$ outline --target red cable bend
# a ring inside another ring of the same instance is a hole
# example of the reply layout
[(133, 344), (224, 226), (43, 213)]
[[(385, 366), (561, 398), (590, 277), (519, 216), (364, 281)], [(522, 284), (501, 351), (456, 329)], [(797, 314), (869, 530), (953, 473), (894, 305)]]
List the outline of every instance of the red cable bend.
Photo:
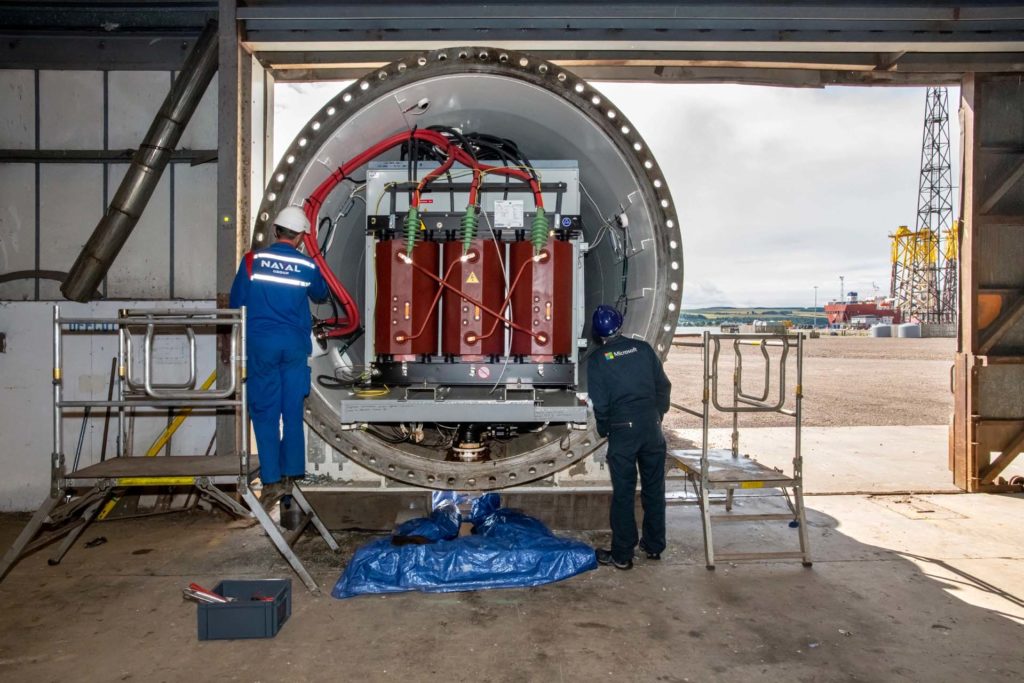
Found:
[(317, 227), (320, 208), (332, 190), (356, 170), (390, 149), (410, 139), (424, 140), (449, 153), (444, 164), (427, 176), (417, 189), (414, 206), (418, 204), (419, 193), (429, 181), (445, 172), (457, 161), (478, 173), (482, 171), (516, 178), (529, 184), (538, 208), (543, 208), (543, 200), (539, 184), (530, 174), (521, 169), (480, 164), (467, 152), (453, 143), (439, 132), (430, 130), (415, 130), (411, 134), (403, 132), (382, 140), (348, 161), (328, 176), (305, 201), (305, 211), (310, 223), (310, 232), (303, 238), (307, 253), (317, 263), (332, 293), (338, 300), (344, 311), (344, 318), (333, 320), (339, 325), (325, 333), (327, 337), (345, 336), (357, 330), (360, 322), (359, 312), (354, 300), (327, 264), (317, 242)]

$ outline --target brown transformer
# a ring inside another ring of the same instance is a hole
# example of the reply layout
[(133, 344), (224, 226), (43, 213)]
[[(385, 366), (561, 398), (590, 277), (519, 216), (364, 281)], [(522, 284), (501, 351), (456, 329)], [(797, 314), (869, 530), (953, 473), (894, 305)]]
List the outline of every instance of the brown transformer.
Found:
[(512, 321), (529, 329), (537, 336), (532, 336), (513, 327), (510, 354), (527, 356), (536, 362), (550, 362), (554, 356), (570, 356), (573, 348), (572, 329), (573, 284), (575, 269), (572, 244), (550, 238), (540, 254), (540, 260), (534, 261), (534, 249), (532, 243), (525, 241), (510, 244), (509, 271), (511, 280), (520, 279), (511, 295)]
[(446, 242), (443, 247), (443, 273), (447, 274), (448, 282), (476, 301), (483, 303), (483, 307), (462, 298), (446, 287), (444, 295), (442, 326), (442, 351), (445, 355), (460, 356), (465, 360), (477, 361), (489, 356), (501, 356), (504, 352), (504, 325), (486, 309), (499, 313), (505, 297), (505, 276), (503, 270), (503, 247), (491, 240), (478, 239), (472, 241), (466, 254), (468, 258), (463, 261), (463, 246), (461, 241)]
[(377, 355), (391, 355), (397, 360), (413, 360), (420, 355), (432, 355), (437, 353), (438, 308), (435, 299), (441, 284), (413, 264), (437, 276), (440, 254), (439, 244), (432, 242), (418, 242), (412, 252), (413, 265), (404, 260), (406, 245), (404, 240), (380, 241), (376, 246), (376, 278), (375, 347)]

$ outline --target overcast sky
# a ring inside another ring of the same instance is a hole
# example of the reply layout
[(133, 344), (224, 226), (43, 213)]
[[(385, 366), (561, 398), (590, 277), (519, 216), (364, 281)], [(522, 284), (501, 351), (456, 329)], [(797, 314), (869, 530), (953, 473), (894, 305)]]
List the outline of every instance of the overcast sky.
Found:
[[(683, 309), (711, 306), (811, 306), (814, 301), (813, 285), (819, 285), (818, 305), (839, 295), (839, 275), (845, 276), (846, 291), (858, 291), (863, 298), (889, 291), (889, 235), (899, 224), (915, 224), (925, 90), (921, 88), (830, 88), (821, 90), (725, 85), (596, 83), (597, 87), (625, 113), (653, 150), (671, 189), (682, 227), (685, 260)], [(275, 93), (275, 152), (278, 157), (300, 128), (344, 83), (278, 84)], [(954, 165), (958, 161), (957, 89), (949, 90)]]

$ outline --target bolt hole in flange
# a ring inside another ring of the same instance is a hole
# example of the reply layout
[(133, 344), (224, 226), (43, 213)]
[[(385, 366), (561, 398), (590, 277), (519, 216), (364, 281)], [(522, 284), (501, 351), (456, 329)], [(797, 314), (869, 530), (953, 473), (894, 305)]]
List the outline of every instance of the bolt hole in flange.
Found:
[[(409, 131), (413, 114), (417, 130), (441, 128), (511, 139), (533, 164), (574, 163), (581, 188), (576, 213), (558, 212), (555, 192), (544, 189), (547, 213), (541, 229), (531, 230), (533, 197), (516, 189), (517, 181), (491, 176), (486, 182), (512, 186), (507, 201), (520, 201), (524, 212), (522, 235), (501, 238), (541, 244), (562, 229), (580, 229), (582, 241), (596, 242), (603, 224), (625, 207), (632, 252), (624, 288), (617, 246), (625, 236), (614, 233), (583, 257), (579, 309), (584, 313), (600, 303), (629, 302), (624, 332), (644, 338), (658, 349), (668, 349), (682, 294), (682, 241), (669, 192), (655, 158), (621, 110), (589, 84), (533, 55), (484, 47), (455, 47), (412, 56), (373, 71), (344, 90), (314, 115), (288, 148), (255, 215), (254, 235), (270, 235), (271, 218), (286, 205), (302, 205), (335, 169), (333, 165), (387, 137)], [(423, 487), (485, 489), (544, 478), (588, 455), (598, 439), (592, 428), (571, 441), (584, 447), (560, 450), (566, 423), (544, 418), (514, 421), (485, 432), (492, 441), (487, 460), (447, 461), (454, 428), (469, 418), (490, 426), (495, 403), (517, 398), (507, 380), (522, 362), (501, 350), (496, 358), (482, 357), (470, 362), (484, 394), (475, 413), (453, 415), (455, 423), (416, 418), (352, 429), (368, 420), (348, 417), (341, 405), (343, 390), (315, 384), (307, 403), (307, 421), (347, 458), (378, 473)], [(367, 340), (377, 343), (371, 319), (375, 302), (366, 289), (376, 285), (374, 254), (365, 247), (368, 216), (389, 214), (389, 200), (365, 197), (347, 207), (356, 182), (376, 171), (364, 165), (329, 193), (318, 213), (337, 223), (325, 261), (352, 296), (365, 322), (361, 338), (328, 338), (328, 353), (312, 360), (314, 375), (386, 384), (375, 376), (380, 358), (366, 356)], [(446, 238), (461, 242), (465, 195), (456, 193), (456, 206), (447, 206), (448, 192), (425, 193), (421, 214), (430, 217), (413, 235), (411, 262), (420, 250), (438, 248), (437, 274), (440, 279)], [(466, 301), (467, 312), (460, 311), (457, 342), (478, 347), (487, 341), (489, 313)], [(496, 217), (492, 198), (483, 197), (484, 214), (475, 216), (476, 238), (487, 236)], [(401, 380), (401, 364), (422, 372), (417, 352), (400, 351), (392, 361), (396, 380)], [(486, 254), (463, 263), (462, 286), (490, 265)], [(509, 269), (511, 243), (503, 251), (498, 306), (515, 274)], [(396, 147), (377, 157), (376, 163), (400, 163), (404, 175), (409, 148)], [(528, 328), (560, 313), (546, 310), (543, 301), (530, 302)], [(548, 353), (562, 341), (544, 330), (534, 337), (534, 353)], [(429, 377), (420, 379), (429, 391), (409, 393), (411, 399), (429, 393), (432, 400), (454, 400)], [(532, 364), (537, 378), (556, 376), (563, 358)], [(575, 339), (590, 337), (584, 314), (580, 330), (573, 330), (570, 365), (587, 350), (575, 348)], [(462, 367), (458, 358), (438, 353), (430, 372)], [(428, 306), (437, 285), (428, 279), (416, 285), (412, 307), (424, 291)], [(464, 164), (451, 166), (452, 183), (469, 183)], [(406, 268), (404, 243), (388, 261), (393, 269)], [(585, 392), (585, 372), (580, 372), (577, 386), (572, 372), (565, 388)], [(414, 345), (417, 325), (402, 327), (404, 345)], [(503, 325), (495, 336), (507, 348), (510, 330)], [(420, 421), (425, 423), (419, 442), (408, 437)], [(422, 168), (438, 167), (440, 159), (420, 158)], [(555, 172), (538, 167), (542, 184)], [(438, 207), (455, 213), (455, 223), (449, 223)], [(545, 388), (538, 394), (542, 404), (552, 404)], [(396, 201), (408, 203), (408, 192), (399, 192)], [(442, 303), (438, 303), (437, 326), (442, 326)], [(397, 208), (397, 222), (404, 220), (406, 208)], [(571, 272), (577, 270), (556, 260), (555, 266)], [(396, 390), (403, 397), (410, 380)], [(483, 253), (472, 243), (467, 252)], [(385, 337), (394, 340), (397, 327)]]

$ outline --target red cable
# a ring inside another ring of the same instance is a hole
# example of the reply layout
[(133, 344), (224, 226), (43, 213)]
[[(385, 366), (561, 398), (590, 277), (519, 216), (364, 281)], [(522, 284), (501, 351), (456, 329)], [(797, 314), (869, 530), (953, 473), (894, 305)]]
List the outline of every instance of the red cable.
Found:
[(443, 164), (426, 175), (419, 184), (416, 189), (411, 204), (412, 208), (418, 208), (420, 203), (420, 198), (422, 190), (431, 182), (438, 177), (448, 171), (455, 161), (455, 155), (451, 152), (454, 147), (450, 147), (448, 157)]
[(478, 167), (473, 167), (473, 174), (468, 197), (468, 204), (471, 208), (476, 206), (479, 185), (481, 181), (481, 175)]
[[(327, 337), (345, 336), (357, 330), (360, 322), (359, 312), (355, 301), (327, 264), (317, 242), (317, 230), (319, 210), (330, 193), (339, 183), (360, 167), (392, 148), (410, 139), (422, 140), (432, 144), (450, 155), (443, 166), (431, 173), (439, 175), (457, 161), (478, 173), (482, 171), (513, 177), (528, 183), (533, 194), (538, 209), (543, 209), (543, 198), (537, 181), (528, 173), (520, 169), (479, 164), (471, 155), (437, 131), (425, 130), (416, 130), (411, 133), (400, 133), (380, 141), (339, 167), (324, 180), (305, 201), (305, 211), (310, 223), (310, 232), (305, 235), (304, 240), (307, 252), (320, 268), (329, 288), (344, 310), (343, 320), (333, 319), (338, 326), (326, 332)], [(414, 200), (418, 204), (418, 192)], [(530, 334), (530, 330), (521, 330)]]

